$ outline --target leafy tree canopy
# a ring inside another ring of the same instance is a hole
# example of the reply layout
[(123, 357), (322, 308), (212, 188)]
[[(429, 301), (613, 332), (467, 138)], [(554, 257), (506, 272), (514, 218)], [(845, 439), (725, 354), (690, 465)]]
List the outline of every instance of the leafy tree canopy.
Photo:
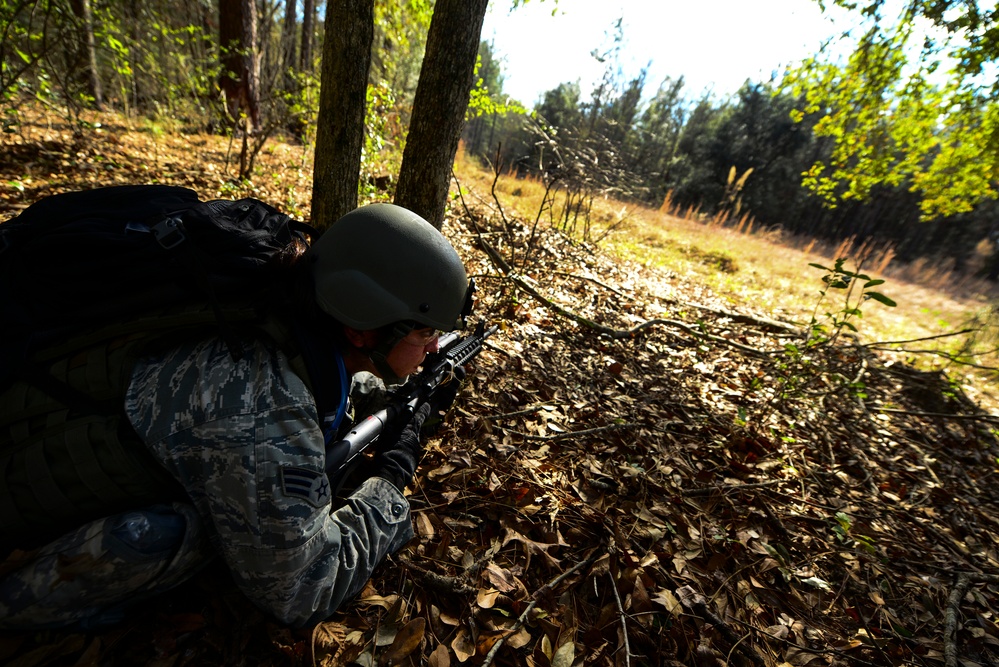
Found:
[(999, 59), (999, 9), (982, 7), (977, 0), (870, 0), (865, 3), (833, 0), (834, 4), (860, 17), (863, 33), (845, 62), (831, 59), (828, 48), (790, 73), (785, 82), (794, 95), (802, 95), (805, 103), (793, 113), (799, 121), (809, 114), (818, 117), (815, 134), (832, 139), (833, 149), (828, 159), (816, 162), (804, 175), (804, 185), (833, 205), (850, 199), (866, 200), (876, 185), (906, 185), (920, 195), (923, 218), (954, 215), (972, 210), (977, 203), (997, 196), (995, 182), (999, 169), (999, 109), (994, 98), (999, 89), (996, 64)]

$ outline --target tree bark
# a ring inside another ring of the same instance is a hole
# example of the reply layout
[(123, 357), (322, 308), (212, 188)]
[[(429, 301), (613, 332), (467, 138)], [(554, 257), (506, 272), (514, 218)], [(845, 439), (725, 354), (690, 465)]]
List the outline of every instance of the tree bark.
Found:
[[(303, 0), (302, 32), (300, 58), (299, 69), (305, 72), (311, 72), (313, 57), (312, 53), (314, 32), (315, 6), (315, 0)], [(327, 7), (327, 16), (329, 11)]]
[(234, 119), (239, 119), (241, 112), (245, 112), (247, 120), (246, 133), (250, 133), (260, 124), (259, 93), (259, 56), (256, 46), (256, 0), (219, 0), (219, 34), (222, 51), (220, 57), (223, 71), (220, 77), (220, 85), (225, 94), (228, 110)]
[(281, 69), (283, 73), (284, 87), (291, 91), (294, 87), (294, 79), (291, 73), (298, 68), (296, 27), (297, 21), (297, 0), (286, 0), (286, 8), (282, 33), (282, 54)]
[(96, 53), (96, 42), (94, 34), (93, 14), (91, 0), (75, 0), (72, 4), (74, 12), (81, 23), (81, 36), (82, 46), (87, 57), (88, 77), (88, 85), (89, 91), (94, 100), (94, 107), (101, 111), (104, 105), (102, 84), (99, 72)]
[(451, 172), (473, 83), (473, 76), (488, 0), (437, 0), (428, 35), (426, 51), (415, 96), (412, 116), (394, 203), (416, 212), (438, 228), (442, 225)]
[(327, 5), (321, 75), (320, 104), (317, 132), (311, 217), (311, 223), (319, 229), (327, 228), (343, 215), (357, 207), (358, 184), (364, 135), (364, 121), (368, 75), (374, 31), (374, 0), (330, 0)]

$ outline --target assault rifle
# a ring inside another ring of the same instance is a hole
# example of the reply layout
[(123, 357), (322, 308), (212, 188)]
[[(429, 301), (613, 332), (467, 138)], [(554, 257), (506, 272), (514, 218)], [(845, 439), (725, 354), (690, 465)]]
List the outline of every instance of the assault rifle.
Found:
[(394, 423), (408, 421), (420, 403), (427, 400), (441, 387), (454, 379), (454, 369), (467, 363), (480, 353), (486, 339), (499, 328), (495, 325), (486, 330), (484, 322), (480, 322), (475, 331), (462, 338), (456, 331), (441, 335), (437, 352), (428, 355), (423, 365), (423, 370), (413, 376), (403, 385), (389, 394), (386, 406), (358, 423), (344, 438), (326, 447), (326, 471), (333, 489), (338, 491), (351, 469), (355, 459), (377, 440), (387, 426)]

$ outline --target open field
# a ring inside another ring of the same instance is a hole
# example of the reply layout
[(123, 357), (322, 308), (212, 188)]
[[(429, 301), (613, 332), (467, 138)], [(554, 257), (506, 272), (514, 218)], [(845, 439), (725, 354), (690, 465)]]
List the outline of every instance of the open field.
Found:
[[(999, 366), (999, 356), (991, 350), (996, 346), (996, 323), (992, 308), (999, 290), (989, 282), (953, 275), (948, 269), (922, 263), (917, 266), (905, 265), (877, 255), (867, 261), (881, 271), (858, 265), (848, 244), (830, 248), (811, 239), (792, 238), (776, 230), (753, 230), (751, 222), (717, 224), (694, 212), (661, 210), (599, 198), (594, 201), (589, 223), (579, 220), (574, 226), (575, 237), (593, 239), (599, 247), (621, 258), (665, 271), (685, 281), (705, 286), (732, 309), (806, 326), (814, 315), (820, 322), (826, 313), (843, 310), (845, 293), (832, 291), (821, 301), (823, 271), (809, 265), (815, 263), (831, 267), (838, 256), (848, 259), (845, 267), (886, 281), (877, 289), (898, 303), (893, 309), (871, 300), (859, 306), (863, 316), (855, 322), (857, 340), (866, 344), (893, 341), (920, 341), (890, 348), (922, 351), (914, 354), (898, 353), (898, 358), (922, 369), (943, 369), (959, 380), (968, 394), (992, 409), (999, 406), (999, 376), (989, 368)], [(546, 190), (541, 182), (490, 173), (460, 157), (456, 172), (463, 186), (474, 189), (474, 195), (495, 206), (495, 201), (525, 219), (547, 225), (563, 216), (564, 195), (557, 193), (554, 206), (537, 215)], [(986, 369), (957, 364), (939, 353), (958, 355)], [(977, 334), (953, 334), (972, 328), (979, 330)], [(979, 355), (966, 356), (970, 345)]]

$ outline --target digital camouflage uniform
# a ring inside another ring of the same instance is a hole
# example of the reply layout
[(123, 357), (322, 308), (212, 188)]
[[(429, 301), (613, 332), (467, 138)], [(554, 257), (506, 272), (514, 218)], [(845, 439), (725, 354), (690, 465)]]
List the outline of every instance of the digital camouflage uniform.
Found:
[(208, 339), (141, 360), (134, 370), (126, 401), (128, 418), (152, 452), (185, 489), (193, 504), (151, 507), (96, 521), (48, 545), (21, 569), (0, 578), (0, 627), (37, 627), (41, 625), (93, 624), (116, 620), (125, 604), (169, 589), (193, 575), (214, 553), (222, 556), (243, 594), (280, 621), (299, 626), (326, 618), (344, 602), (358, 593), (385, 555), (402, 547), (413, 535), (407, 499), (389, 481), (375, 477), (368, 479), (335, 511), (324, 469), (324, 441), (313, 397), (284, 354), (266, 342), (246, 340), (238, 362), (220, 339)]

